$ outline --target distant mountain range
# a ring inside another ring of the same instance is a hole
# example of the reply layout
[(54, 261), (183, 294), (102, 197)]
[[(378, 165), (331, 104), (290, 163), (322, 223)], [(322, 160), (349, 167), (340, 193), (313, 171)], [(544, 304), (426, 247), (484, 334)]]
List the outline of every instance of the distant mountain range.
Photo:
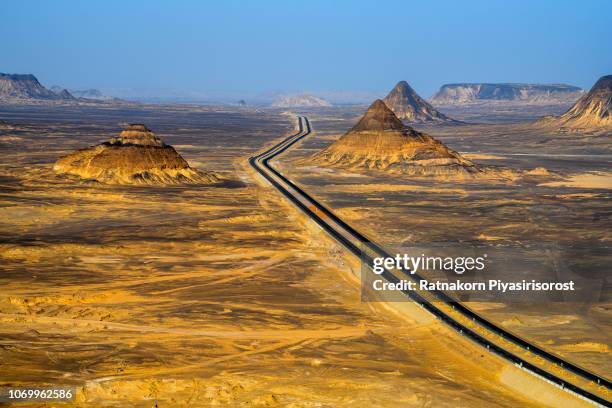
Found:
[[(524, 103), (538, 103), (549, 104), (574, 103), (585, 94), (583, 90), (574, 86), (563, 84), (480, 83), (459, 83), (443, 85), (438, 92), (427, 101), (421, 98), (405, 81), (401, 81), (385, 98), (385, 102), (400, 118), (410, 122), (454, 122), (431, 105), (458, 105), (483, 102), (502, 101), (514, 101)], [(121, 101), (121, 99), (106, 95), (97, 89), (66, 89), (60, 86), (44, 87), (33, 74), (10, 74), (0, 73), (0, 101), (5, 102), (50, 101), (68, 102), (73, 101), (90, 102), (99, 101)], [(345, 103), (361, 103), (367, 93), (354, 93), (348, 92), (324, 93), (325, 98), (307, 93), (253, 96), (251, 104), (270, 104), (277, 108), (289, 108), (328, 107), (333, 105), (328, 100), (340, 99)], [(183, 102), (204, 102), (212, 104), (224, 99), (213, 93), (206, 98), (193, 96), (186, 100), (178, 99)], [(136, 98), (147, 102), (158, 101), (152, 97)], [(159, 101), (172, 102), (175, 98), (161, 98)]]
[(579, 87), (563, 84), (532, 84), (510, 83), (456, 83), (443, 85), (438, 92), (429, 99), (429, 103), (440, 105), (451, 105), (464, 104), (485, 101), (517, 101), (537, 103), (573, 103), (583, 95), (584, 91)]

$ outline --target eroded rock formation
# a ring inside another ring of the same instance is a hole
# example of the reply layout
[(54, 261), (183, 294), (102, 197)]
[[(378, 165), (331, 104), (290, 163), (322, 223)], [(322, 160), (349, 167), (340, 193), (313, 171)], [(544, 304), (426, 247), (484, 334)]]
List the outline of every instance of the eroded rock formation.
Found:
[(575, 130), (587, 130), (612, 129), (612, 75), (608, 75), (600, 78), (591, 89), (590, 91), (581, 98), (566, 112), (562, 115), (557, 117), (553, 116), (545, 117), (536, 122), (536, 126)]
[(129, 125), (118, 137), (111, 138), (108, 142), (82, 149), (60, 158), (54, 165), (54, 170), (60, 174), (67, 174), (108, 184), (170, 184), (193, 183), (213, 183), (220, 180), (219, 176), (214, 173), (197, 170), (191, 167), (176, 151), (172, 146), (167, 145), (144, 125), (140, 124)]
[(536, 103), (572, 103), (582, 96), (583, 90), (574, 86), (563, 84), (531, 84), (509, 83), (457, 83), (455, 84), (446, 84), (441, 87), (439, 91), (430, 98), (429, 102), (436, 105), (459, 105), (477, 102), (496, 101), (518, 101)]
[(417, 131), (403, 123), (387, 106), (382, 100), (376, 100), (356, 125), (338, 140), (328, 147), (313, 156), (312, 160), (316, 163), (353, 169), (375, 169), (413, 175), (435, 175), (439, 176), (454, 175), (466, 176), (480, 171), (476, 165), (427, 134)]
[(409, 122), (417, 123), (432, 122), (457, 122), (438, 111), (431, 105), (419, 96), (409, 85), (406, 81), (400, 81), (383, 100), (386, 105), (393, 111), (398, 118), (403, 119)]
[(278, 99), (272, 103), (273, 107), (285, 108), (300, 107), (328, 107), (332, 106), (328, 101), (322, 98), (311, 95), (297, 95), (293, 96), (285, 96)]

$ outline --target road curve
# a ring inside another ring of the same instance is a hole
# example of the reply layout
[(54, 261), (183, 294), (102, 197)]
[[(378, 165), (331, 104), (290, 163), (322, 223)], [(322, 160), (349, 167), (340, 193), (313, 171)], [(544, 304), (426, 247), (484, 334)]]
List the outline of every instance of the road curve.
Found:
[[(454, 330), (517, 366), (542, 379), (599, 406), (612, 407), (610, 400), (611, 383), (607, 379), (582, 368), (523, 339), (485, 319), (462, 304), (455, 301), (442, 291), (429, 291), (424, 295), (414, 291), (405, 290), (403, 293)], [(373, 265), (373, 258), (370, 254), (383, 257), (391, 257), (386, 251), (350, 226), (271, 166), (269, 161), (282, 153), (311, 133), (310, 123), (306, 117), (298, 117), (298, 130), (286, 139), (257, 155), (249, 158), (249, 164), (291, 202), (352, 253), (368, 265)], [(530, 359), (530, 361), (496, 342), (491, 340), (491, 336), (496, 336), (523, 352), (538, 357), (555, 369), (555, 373)], [(437, 305), (437, 302), (448, 307), (472, 323), (470, 327)], [(398, 282), (402, 279), (386, 269), (380, 276), (391, 282)], [(423, 279), (417, 274), (411, 274), (404, 270), (407, 277), (417, 282)], [(576, 385), (580, 382), (588, 385), (589, 390), (583, 385)]]

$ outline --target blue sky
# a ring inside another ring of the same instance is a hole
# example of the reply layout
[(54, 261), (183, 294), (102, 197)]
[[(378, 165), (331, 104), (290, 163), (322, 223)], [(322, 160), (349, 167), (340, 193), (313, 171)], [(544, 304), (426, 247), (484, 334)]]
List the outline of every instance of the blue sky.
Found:
[(600, 75), (612, 73), (612, 1), (606, 1), (385, 1), (128, 1), (52, 1), (4, 0), (1, 8), (0, 72), (35, 74), (45, 85), (57, 84), (70, 88), (93, 87), (127, 92), (175, 95), (194, 93), (217, 95), (247, 95), (280, 91), (385, 91), (404, 78), (423, 96), (429, 96), (444, 82), (563, 82), (589, 88)]

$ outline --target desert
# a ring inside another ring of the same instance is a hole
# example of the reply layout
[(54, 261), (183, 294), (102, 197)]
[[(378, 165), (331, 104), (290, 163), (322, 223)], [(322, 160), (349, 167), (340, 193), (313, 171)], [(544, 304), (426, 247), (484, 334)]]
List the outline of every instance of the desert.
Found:
[[(279, 114), (226, 113), (207, 110), (148, 108), (129, 112), (163, 132), (167, 141), (180, 148), (190, 164), (203, 162), (224, 177), (237, 176), (237, 183), (188, 185), (124, 185), (79, 183), (54, 174), (53, 161), (67, 152), (116, 134), (117, 122), (127, 117), (120, 107), (109, 111), (91, 124), (97, 110), (65, 109), (58, 123), (56, 109), (3, 107), (1, 115), (14, 125), (3, 131), (2, 147), (6, 160), (2, 167), (2, 293), (1, 304), (3, 384), (46, 383), (75, 384), (77, 392), (76, 406), (111, 406), (118, 403), (133, 406), (310, 406), (314, 404), (361, 406), (365, 400), (388, 406), (451, 404), (458, 396), (474, 405), (534, 405), (538, 387), (516, 394), (523, 374), (485, 355), (470, 342), (447, 335), (449, 330), (408, 305), (409, 315), (381, 313), (385, 306), (359, 303), (358, 284), (349, 270), (359, 267), (334, 242), (252, 177), (243, 158), (292, 129), (295, 123)], [(226, 123), (247, 124), (223, 148), (224, 154), (210, 155), (214, 140), (226, 134), (218, 119)], [(507, 386), (487, 381), (492, 369)], [(579, 403), (556, 390), (553, 395), (573, 403)], [(487, 370), (468, 356), (486, 359)], [(464, 386), (468, 373), (474, 386)], [(396, 396), (407, 389), (412, 391), (404, 398)], [(77, 128), (82, 137), (76, 142), (73, 135)], [(438, 391), (433, 397), (428, 390), (434, 385)], [(257, 138), (245, 137), (255, 129)]]
[(0, 407), (149, 408), (421, 408), (612, 407), (612, 45), (612, 3), (601, 0), (581, 2), (487, 2), (483, 0), (375, 3), (362, 0), (327, 2), (145, 2), (104, 2), (4, 0), (0, 28), (0, 324)]
[[(318, 126), (317, 134), (281, 159), (278, 166), (304, 187), (348, 219), (371, 239), (384, 245), (392, 253), (420, 253), (430, 246), (441, 247), (447, 252), (468, 248), (476, 248), (516, 264), (511, 269), (519, 273), (527, 264), (532, 275), (540, 268), (542, 274), (557, 273), (574, 274), (579, 268), (581, 276), (597, 281), (600, 288), (594, 297), (566, 301), (507, 298), (502, 302), (481, 298), (473, 300), (473, 307), (495, 320), (549, 348), (573, 359), (591, 370), (603, 373), (609, 370), (609, 293), (604, 271), (610, 260), (608, 223), (584, 223), (580, 220), (598, 220), (610, 197), (609, 183), (612, 145), (610, 137), (590, 136), (568, 137), (554, 129), (546, 131), (536, 130), (527, 122), (518, 121), (513, 124), (433, 125), (419, 127), (456, 149), (464, 157), (471, 159), (475, 165), (511, 168), (522, 175), (516, 178), (495, 178), (417, 177), (400, 173), (373, 171), (351, 167), (331, 172), (309, 159), (326, 151), (346, 128), (347, 117), (329, 112), (312, 119)], [(545, 271), (544, 265), (557, 256), (556, 271)], [(546, 314), (538, 311), (546, 303)], [(459, 111), (453, 116), (463, 120)], [(557, 181), (548, 181), (553, 174)]]

